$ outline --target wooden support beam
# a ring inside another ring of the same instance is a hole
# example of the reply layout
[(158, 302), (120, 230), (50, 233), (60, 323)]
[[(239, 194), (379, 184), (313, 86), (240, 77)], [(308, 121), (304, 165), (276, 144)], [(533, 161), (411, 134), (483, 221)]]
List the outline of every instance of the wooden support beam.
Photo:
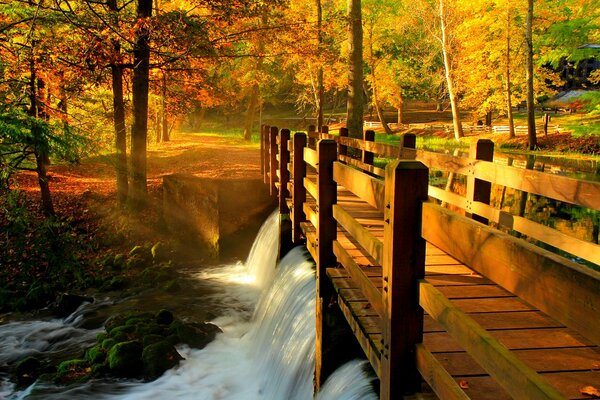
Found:
[(269, 172), (270, 170), (270, 134), (269, 136), (270, 129), (270, 125), (264, 125), (263, 130), (263, 138), (264, 140), (262, 157), (264, 166), (263, 175), (264, 183), (268, 185), (270, 184)]
[[(470, 212), (472, 203), (476, 201), (486, 204), (490, 204), (491, 188), (491, 182), (486, 181), (475, 178), (472, 174), (469, 174), (467, 178), (467, 211), (466, 216), (484, 224), (488, 224), (488, 219), (474, 213)], [(471, 144), (470, 151), (470, 158), (477, 160), (489, 161), (493, 161), (494, 143), (488, 139), (480, 139), (476, 142)]]
[(324, 323), (324, 314), (333, 292), (327, 283), (326, 268), (336, 266), (336, 259), (333, 249), (333, 244), (337, 234), (337, 226), (333, 214), (333, 206), (337, 200), (337, 186), (333, 179), (333, 164), (337, 157), (337, 143), (332, 140), (320, 140), (317, 145), (318, 153), (318, 171), (317, 182), (318, 192), (317, 205), (318, 213), (317, 236), (317, 263), (316, 324), (315, 369), (315, 388), (318, 392), (326, 378), (323, 372), (332, 370), (329, 365), (333, 360), (323, 359), (323, 349), (330, 345), (331, 335)]
[(406, 133), (401, 135), (400, 142), (398, 159), (415, 159), (416, 155), (415, 148), (416, 150), (416, 135), (412, 133)]
[(369, 204), (381, 211), (383, 211), (384, 205), (384, 183), (381, 179), (374, 178), (354, 168), (348, 166), (337, 161), (334, 165), (334, 177), (335, 181)]
[(289, 210), (286, 203), (286, 199), (290, 196), (287, 187), (290, 177), (288, 166), (290, 158), (290, 153), (288, 149), (288, 143), (290, 139), (290, 132), (287, 128), (280, 131), (279, 150), (279, 177), (280, 181), (279, 190), (279, 212), (282, 214), (288, 214)]
[(304, 160), (303, 153), (307, 143), (307, 137), (305, 133), (299, 132), (295, 132), (293, 139), (293, 180), (292, 203), (293, 203), (292, 214), (293, 225), (292, 230), (292, 239), (295, 244), (300, 242), (302, 234), (300, 226), (300, 223), (306, 221), (306, 217), (303, 211), (303, 204), (306, 200), (306, 191), (303, 184), (304, 179), (306, 175), (306, 164)]
[[(374, 159), (374, 155), (373, 153), (363, 149), (362, 154), (361, 161), (366, 164), (371, 165), (373, 165)], [(375, 132), (372, 130), (368, 130), (364, 132), (364, 140), (370, 142), (374, 142), (375, 140)]]
[(307, 145), (312, 148), (314, 148), (316, 145), (317, 140), (316, 137), (316, 129), (315, 125), (309, 125), (308, 130), (308, 143)]
[(277, 181), (277, 151), (278, 153), (277, 141), (278, 127), (270, 127), (269, 139), (270, 157), (269, 166), (270, 164), (270, 194), (273, 196), (277, 195), (277, 189), (275, 185)]
[(264, 130), (265, 126), (263, 123), (260, 128), (260, 134), (259, 138), (260, 142), (260, 170), (262, 175), (264, 176), (265, 172), (264, 157), (264, 148), (265, 132)]
[(384, 310), (383, 325), (382, 372), (380, 384), (380, 396), (382, 400), (398, 399), (407, 393), (419, 391), (421, 381), (416, 362), (416, 345), (422, 342), (423, 332), (423, 311), (419, 305), (419, 287), (418, 280), (424, 278), (425, 268), (425, 242), (421, 235), (421, 215), (422, 203), (427, 200), (428, 178), (428, 169), (421, 162), (402, 160), (392, 162), (386, 167), (384, 224), (383, 275), (383, 304)]

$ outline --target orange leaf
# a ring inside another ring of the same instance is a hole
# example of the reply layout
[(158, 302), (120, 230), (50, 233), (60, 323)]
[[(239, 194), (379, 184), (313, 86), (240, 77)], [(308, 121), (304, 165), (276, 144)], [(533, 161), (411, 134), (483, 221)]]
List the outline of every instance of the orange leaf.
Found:
[(580, 393), (585, 395), (594, 397), (599, 398), (600, 398), (600, 390), (592, 386), (585, 386), (587, 387), (580, 388)]
[(459, 387), (463, 389), (467, 389), (469, 388), (469, 384), (468, 381), (464, 380), (460, 380), (462, 381), (459, 381)]

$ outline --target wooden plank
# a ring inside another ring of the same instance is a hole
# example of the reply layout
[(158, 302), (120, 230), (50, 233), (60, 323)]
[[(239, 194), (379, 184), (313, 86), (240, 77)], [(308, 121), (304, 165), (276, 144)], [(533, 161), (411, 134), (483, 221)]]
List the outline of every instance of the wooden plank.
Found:
[(290, 159), (290, 153), (288, 149), (288, 143), (290, 139), (290, 131), (287, 129), (281, 129), (279, 139), (280, 139), (279, 150), (279, 171), (278, 169), (279, 177), (279, 212), (282, 214), (289, 214), (289, 209), (285, 200), (289, 197), (288, 184), (290, 180), (290, 176), (288, 168), (288, 164)]
[(436, 287), (443, 295), (452, 300), (457, 299), (470, 299), (493, 298), (498, 298), (515, 297), (512, 294), (496, 285), (479, 285), (475, 286), (458, 286)]
[(416, 344), (416, 353), (417, 367), (422, 377), (429, 385), (440, 399), (451, 400), (470, 399), (443, 366), (426, 348), (423, 344)]
[(301, 239), (301, 234), (300, 223), (305, 221), (306, 217), (303, 210), (304, 204), (306, 200), (306, 191), (303, 184), (304, 178), (306, 175), (306, 164), (303, 158), (303, 150), (306, 146), (307, 138), (304, 133), (295, 133), (293, 137), (293, 147), (294, 147), (292, 163), (293, 167), (292, 181), (293, 187), (290, 191), (293, 200), (292, 213), (292, 217), (293, 223), (292, 227), (293, 243), (299, 243)]
[(375, 343), (379, 341), (380, 336), (368, 335), (363, 331), (361, 326), (346, 303), (342, 300), (337, 303), (350, 326), (350, 327), (366, 355), (378, 377), (381, 376), (381, 367), (380, 352)]
[(303, 211), (307, 221), (309, 221), (315, 228), (316, 229), (318, 225), (318, 214), (317, 214), (313, 204), (309, 203), (310, 202), (305, 202), (303, 205)]
[(318, 197), (318, 190), (317, 185), (314, 181), (307, 177), (305, 177), (303, 183), (304, 183), (304, 187), (308, 193), (309, 194), (315, 199), (319, 198)]
[(341, 185), (369, 204), (381, 211), (383, 211), (384, 193), (384, 185), (382, 181), (343, 164), (338, 162), (334, 163), (334, 180)]
[(339, 262), (341, 263), (358, 286), (358, 287), (370, 303), (372, 307), (379, 315), (383, 315), (383, 305), (381, 295), (381, 293), (363, 272), (361, 269), (340, 244), (338, 241), (333, 241), (333, 250)]
[(305, 162), (314, 168), (317, 168), (318, 163), (318, 159), (317, 152), (314, 150), (308, 147), (304, 147), (304, 151), (303, 156)]
[(459, 195), (431, 185), (428, 188), (428, 192), (429, 196), (441, 201), (458, 207), (462, 209), (467, 209), (467, 199), (464, 197)]
[(399, 147), (397, 146), (374, 142), (366, 141), (358, 139), (346, 137), (339, 137), (338, 142), (343, 145), (361, 150), (367, 151), (385, 157), (393, 158), (397, 157), (399, 151)]
[(498, 164), (486, 161), (477, 161), (473, 163), (473, 173), (476, 178), (484, 180), (530, 193), (535, 194), (597, 210), (600, 210), (600, 182), (581, 180), (558, 175), (545, 173), (533, 170), (523, 169)]
[(333, 210), (333, 216), (338, 222), (349, 234), (353, 236), (360, 245), (376, 260), (378, 264), (381, 264), (383, 256), (383, 243), (375, 237), (355, 219), (339, 205), (334, 205)]
[(473, 356), (477, 361), (491, 376), (495, 378), (504, 389), (515, 398), (521, 398), (532, 399), (537, 398), (562, 399), (563, 397), (558, 391), (549, 385), (538, 375), (510, 352), (496, 339), (465, 314), (452, 305), (441, 293), (430, 284), (423, 280), (420, 284), (420, 305), (457, 340), (463, 348)]
[(270, 189), (270, 195), (273, 196), (277, 195), (277, 190), (275, 186), (275, 182), (277, 182), (277, 174), (278, 164), (276, 159), (278, 150), (276, 140), (278, 132), (278, 127), (271, 127), (269, 135), (270, 135), (270, 156), (269, 167)]
[[(489, 330), (528, 329), (549, 328), (560, 328), (564, 326), (538, 311), (510, 311), (508, 312), (468, 313), (468, 315), (484, 329)], [(424, 332), (440, 332), (444, 331), (443, 327), (435, 322), (431, 317), (426, 315), (424, 321)]]
[[(469, 206), (472, 202), (477, 201), (486, 204), (490, 204), (491, 190), (491, 182), (479, 179), (471, 175), (467, 176), (467, 184), (466, 197), (468, 201), (467, 205)], [(480, 139), (475, 142), (471, 143), (470, 150), (470, 158), (478, 160), (492, 161), (494, 152), (494, 143), (488, 139)], [(476, 214), (471, 213), (470, 207), (467, 207), (467, 212), (466, 216), (487, 225), (488, 223), (487, 219)]]
[[(572, 371), (585, 371), (600, 370), (600, 353), (597, 349), (589, 348), (560, 348), (556, 349), (538, 349), (514, 350), (513, 354), (538, 373), (543, 372), (547, 373), (551, 372)], [(447, 352), (445, 353), (436, 353), (435, 356), (446, 369), (451, 370), (454, 376), (469, 376), (486, 375), (485, 370), (478, 364), (466, 352)]]
[[(423, 235), (426, 239), (483, 275), (487, 277), (565, 325), (572, 328), (586, 336), (596, 344), (600, 342), (600, 273), (571, 262), (561, 257), (500, 232), (476, 223), (433, 204), (428, 203), (423, 205)], [(459, 241), (452, 238), (465, 238)]]

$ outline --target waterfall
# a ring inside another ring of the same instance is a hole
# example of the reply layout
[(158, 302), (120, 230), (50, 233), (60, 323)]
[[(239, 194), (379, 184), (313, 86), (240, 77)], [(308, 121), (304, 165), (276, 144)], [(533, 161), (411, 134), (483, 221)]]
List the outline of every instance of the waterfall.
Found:
[[(178, 348), (185, 360), (153, 382), (122, 382), (94, 381), (67, 388), (36, 384), (16, 398), (88, 398), (151, 399), (174, 398), (178, 399), (285, 400), (308, 400), (313, 398), (314, 345), (315, 341), (315, 271), (302, 248), (295, 248), (275, 266), (275, 255), (278, 236), (278, 219), (276, 213), (263, 225), (245, 265), (240, 263), (207, 270), (197, 274), (198, 278), (224, 284), (222, 293), (215, 294), (224, 302), (231, 304), (230, 311), (214, 321), (224, 330), (205, 348), (200, 350), (183, 347)], [(325, 384), (318, 398), (324, 400), (377, 399), (370, 387), (370, 379), (363, 371), (364, 362), (354, 361), (337, 370)]]

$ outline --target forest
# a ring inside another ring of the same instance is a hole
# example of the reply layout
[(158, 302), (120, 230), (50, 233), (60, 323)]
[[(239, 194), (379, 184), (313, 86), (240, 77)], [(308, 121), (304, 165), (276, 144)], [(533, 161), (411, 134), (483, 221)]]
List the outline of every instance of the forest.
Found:
[[(597, 176), (600, 151), (600, 8), (595, 0), (130, 0), (2, 0), (0, 8), (0, 313), (69, 312), (94, 293), (139, 293), (145, 290), (173, 293), (181, 290), (176, 267), (190, 262), (211, 263), (174, 239), (163, 218), (162, 178), (168, 174), (202, 172), (207, 176), (245, 178), (256, 175), (261, 125), (267, 123), (304, 132), (311, 123), (319, 133), (327, 126), (347, 126), (350, 137), (361, 138), (372, 123), (380, 141), (397, 143), (398, 135), (409, 131), (448, 148), (467, 147), (480, 128), (507, 149), (533, 157), (558, 152), (593, 162)], [(589, 220), (597, 244), (599, 212), (578, 209), (571, 212)], [(71, 366), (62, 383), (78, 379), (80, 370)], [(181, 323), (180, 331), (197, 329)], [(426, 129), (412, 124), (434, 124)], [(216, 332), (204, 326), (208, 337)], [(174, 318), (163, 312), (160, 318)]]

